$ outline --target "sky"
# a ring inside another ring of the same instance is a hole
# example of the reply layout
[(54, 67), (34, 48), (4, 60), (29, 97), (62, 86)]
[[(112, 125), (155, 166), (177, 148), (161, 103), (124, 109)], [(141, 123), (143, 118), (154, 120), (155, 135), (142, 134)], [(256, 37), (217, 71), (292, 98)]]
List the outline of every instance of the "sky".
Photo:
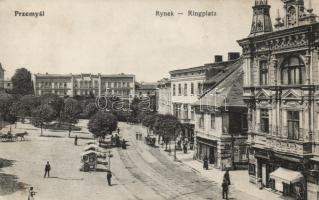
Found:
[[(12, 76), (17, 68), (25, 67), (33, 73), (46, 73), (65, 74), (72, 73), (113, 74), (124, 73), (135, 74), (138, 81), (155, 82), (164, 77), (169, 77), (169, 70), (200, 66), (214, 61), (214, 55), (223, 55), (226, 61), (228, 52), (241, 52), (241, 48), (236, 41), (248, 36), (252, 18), (252, 7), (255, 0), (120, 0), (57, 0), (53, 1), (47, 0), (0, 0), (0, 62), (5, 69), (7, 79)], [(44, 10), (46, 16), (37, 18), (31, 17), (20, 17), (14, 16), (14, 11), (25, 11), (32, 12)], [(187, 17), (187, 10), (204, 11), (216, 11), (216, 17)], [(277, 8), (283, 15), (283, 3), (279, 0), (267, 0), (271, 6), (272, 23), (277, 13)], [(174, 11), (175, 17), (159, 17), (155, 15), (156, 11)], [(318, 0), (312, 0), (314, 12), (319, 14), (319, 4)], [(309, 0), (304, 0), (307, 8)], [(182, 11), (185, 15), (176, 15)]]

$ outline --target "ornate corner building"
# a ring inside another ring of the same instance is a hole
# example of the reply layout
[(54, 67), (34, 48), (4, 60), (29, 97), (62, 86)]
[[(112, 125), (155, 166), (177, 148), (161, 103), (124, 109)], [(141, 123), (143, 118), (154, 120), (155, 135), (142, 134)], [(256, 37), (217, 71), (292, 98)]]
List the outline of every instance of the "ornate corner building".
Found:
[(282, 0), (284, 11), (283, 17), (278, 14), (273, 28), (269, 13), (270, 9), (267, 0), (256, 0), (253, 9), (253, 18), (250, 35), (246, 38), (238, 41), (243, 50), (244, 91), (243, 96), (248, 109), (248, 128), (250, 149), (249, 154), (249, 173), (251, 182), (279, 191), (284, 195), (304, 199), (317, 199), (319, 195), (319, 74), (319, 24), (311, 6), (311, 0), (306, 0), (309, 4), (306, 9), (303, 0)]

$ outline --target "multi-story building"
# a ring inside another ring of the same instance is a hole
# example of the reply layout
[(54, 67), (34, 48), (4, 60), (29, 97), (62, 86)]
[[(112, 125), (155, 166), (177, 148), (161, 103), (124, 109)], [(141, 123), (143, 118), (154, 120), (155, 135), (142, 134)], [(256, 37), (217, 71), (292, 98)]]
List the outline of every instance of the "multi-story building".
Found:
[(165, 78), (158, 81), (157, 90), (157, 109), (158, 113), (163, 114), (171, 114), (172, 112), (171, 92), (171, 84), (169, 79), (167, 78)]
[(209, 78), (215, 74), (224, 72), (224, 67), (236, 61), (239, 57), (239, 53), (228, 53), (229, 60), (224, 62), (223, 63), (222, 56), (215, 56), (215, 62), (213, 63), (206, 64), (202, 66), (184, 69), (181, 69), (170, 71), (171, 89), (172, 114), (176, 116), (183, 124), (183, 130), (182, 137), (187, 137), (192, 144), (194, 140), (195, 110), (192, 104), (196, 102), (206, 89), (210, 88), (211, 85), (214, 85), (215, 81)]
[(139, 82), (141, 83), (136, 82), (136, 96), (141, 97), (146, 97), (155, 96), (156, 94), (157, 83)]
[(243, 75), (241, 66), (242, 60), (238, 60), (238, 61), (223, 68), (223, 73), (217, 73), (211, 77), (215, 82), (213, 86), (202, 95), (199, 100), (192, 105), (195, 109), (195, 142), (196, 145), (195, 154), (196, 159), (202, 160), (207, 156), (209, 163), (215, 167), (222, 170), (229, 169), (240, 169), (247, 168), (248, 159), (247, 130), (247, 108), (241, 95), (243, 91), (242, 87)]
[(298, 199), (319, 199), (319, 96), (319, 24), (311, 6), (305, 8), (303, 0), (282, 0), (285, 14), (282, 18), (278, 15), (273, 29), (269, 13), (270, 7), (266, 0), (256, 0), (253, 9), (253, 20), (249, 37), (238, 41), (243, 50), (244, 91), (243, 96), (248, 107), (249, 141), (251, 147), (249, 153), (249, 173), (251, 182), (258, 182), (267, 187), (281, 192), (285, 195), (292, 196)]
[(34, 74), (33, 79), (35, 90), (35, 95), (41, 95), (49, 93), (56, 94), (60, 96), (68, 96), (73, 97), (78, 95), (81, 96), (90, 96), (113, 95), (126, 98), (133, 97), (135, 93), (135, 75), (127, 74), (102, 75), (100, 74), (60, 74)]

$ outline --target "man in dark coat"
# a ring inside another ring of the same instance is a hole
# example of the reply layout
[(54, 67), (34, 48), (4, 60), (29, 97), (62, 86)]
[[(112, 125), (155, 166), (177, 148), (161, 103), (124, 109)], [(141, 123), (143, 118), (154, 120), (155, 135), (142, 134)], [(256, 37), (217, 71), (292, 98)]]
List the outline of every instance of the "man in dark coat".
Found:
[(228, 194), (229, 184), (227, 180), (225, 179), (223, 179), (222, 188), (222, 193), (223, 199), (228, 199)]
[(208, 170), (208, 159), (206, 155), (205, 156), (203, 160), (203, 168), (207, 170)]
[(78, 138), (76, 134), (74, 141), (74, 145), (77, 145)]
[(48, 173), (48, 177), (50, 177), (50, 173), (51, 167), (49, 163), (49, 161), (47, 161), (47, 164), (45, 166), (45, 170), (44, 179)]
[(224, 179), (226, 179), (229, 185), (231, 184), (230, 180), (229, 171), (227, 168), (226, 171), (224, 175)]
[(112, 174), (110, 170), (107, 172), (107, 177), (108, 185), (111, 186), (112, 186), (111, 183)]

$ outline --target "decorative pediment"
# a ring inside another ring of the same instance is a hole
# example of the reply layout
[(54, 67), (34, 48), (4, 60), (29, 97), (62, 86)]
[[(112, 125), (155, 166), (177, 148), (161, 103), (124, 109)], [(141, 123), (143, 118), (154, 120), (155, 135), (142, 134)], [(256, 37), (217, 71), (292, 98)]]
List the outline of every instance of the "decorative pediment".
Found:
[(265, 90), (263, 89), (259, 91), (256, 95), (256, 99), (269, 99), (271, 95)]
[(293, 89), (292, 89), (288, 91), (282, 95), (282, 99), (289, 100), (297, 100), (301, 99), (301, 93)]

